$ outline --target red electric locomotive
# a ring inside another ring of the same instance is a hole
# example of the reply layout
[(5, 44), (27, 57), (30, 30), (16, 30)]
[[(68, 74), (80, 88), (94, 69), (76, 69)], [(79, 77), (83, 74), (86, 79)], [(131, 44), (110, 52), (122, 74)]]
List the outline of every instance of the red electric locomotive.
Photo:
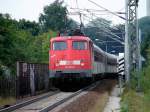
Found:
[(92, 77), (92, 70), (93, 66), (92, 65), (93, 56), (92, 48), (93, 44), (91, 40), (87, 37), (83, 36), (68, 36), (66, 37), (60, 37), (52, 38), (50, 42), (51, 43), (50, 47), (51, 47), (49, 54), (49, 63), (50, 77), (59, 78), (73, 78), (88, 77)]

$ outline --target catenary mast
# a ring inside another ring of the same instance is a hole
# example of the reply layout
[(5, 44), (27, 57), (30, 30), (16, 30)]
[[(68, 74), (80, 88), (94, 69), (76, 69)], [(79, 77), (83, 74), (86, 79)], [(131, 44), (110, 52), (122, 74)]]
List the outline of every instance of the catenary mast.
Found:
[(147, 12), (147, 16), (150, 16), (150, 0), (147, 0), (146, 3)]
[(126, 4), (126, 17), (125, 34), (125, 68), (126, 80), (129, 85), (130, 83), (130, 76), (131, 78), (130, 74), (131, 70), (137, 69), (136, 70), (138, 74), (139, 71), (139, 67), (140, 53), (139, 48), (140, 50), (140, 45), (138, 33), (138, 26), (137, 15), (138, 1), (140, 0), (125, 0)]

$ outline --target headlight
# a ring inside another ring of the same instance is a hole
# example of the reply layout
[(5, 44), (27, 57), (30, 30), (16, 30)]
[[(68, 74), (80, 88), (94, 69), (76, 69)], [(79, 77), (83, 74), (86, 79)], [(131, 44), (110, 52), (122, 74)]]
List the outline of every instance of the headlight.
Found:
[(84, 66), (84, 63), (81, 63), (81, 66)]

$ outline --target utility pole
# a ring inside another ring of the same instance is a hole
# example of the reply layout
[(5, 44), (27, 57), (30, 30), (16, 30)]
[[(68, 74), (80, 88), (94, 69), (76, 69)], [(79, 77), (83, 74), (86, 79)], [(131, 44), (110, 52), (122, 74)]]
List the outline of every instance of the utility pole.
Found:
[(125, 71), (126, 77), (126, 81), (130, 86), (130, 71), (136, 69), (137, 72), (139, 72), (139, 67), (140, 51), (138, 31), (138, 27), (137, 14), (138, 0), (126, 0), (126, 16), (125, 33)]
[(147, 16), (150, 16), (150, 0), (146, 0), (146, 4), (147, 12)]
[(125, 46), (124, 44), (125, 48), (124, 46), (125, 50), (125, 54), (124, 52), (125, 56), (124, 55), (125, 59), (125, 75), (126, 83), (129, 83), (130, 76), (130, 72), (129, 67), (130, 69), (129, 58), (129, 54), (130, 56), (129, 52), (130, 54), (129, 49), (129, 38), (128, 25), (128, 5), (129, 1), (127, 0), (125, 0), (125, 5), (126, 5), (125, 9), (126, 11), (126, 15), (125, 28)]

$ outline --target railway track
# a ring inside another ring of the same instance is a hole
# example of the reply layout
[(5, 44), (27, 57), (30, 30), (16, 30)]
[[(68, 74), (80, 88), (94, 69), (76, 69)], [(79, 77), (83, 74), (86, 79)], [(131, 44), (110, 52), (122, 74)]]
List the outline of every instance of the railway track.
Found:
[(61, 91), (58, 90), (56, 91), (50, 92), (44, 95), (42, 95), (38, 97), (30, 99), (31, 100), (24, 101), (20, 103), (18, 103), (9, 107), (1, 109), (0, 108), (0, 112), (11, 112), (19, 108), (21, 108), (28, 105), (33, 103), (36, 102), (37, 102), (43, 99), (58, 93)]
[(94, 88), (95, 87), (97, 87), (95, 86), (101, 82), (97, 82), (92, 84), (91, 85), (79, 90), (75, 92), (58, 92), (58, 90), (56, 94), (55, 92), (53, 95), (46, 96), (37, 100), (35, 99), (33, 99), (29, 102), (25, 102), (25, 104), (21, 104), (17, 106), (15, 105), (5, 109), (0, 110), (0, 112), (13, 112), (11, 111), (16, 112), (47, 112), (57, 107), (57, 106), (62, 104), (69, 100), (78, 95), (84, 91), (86, 90), (90, 90)]

